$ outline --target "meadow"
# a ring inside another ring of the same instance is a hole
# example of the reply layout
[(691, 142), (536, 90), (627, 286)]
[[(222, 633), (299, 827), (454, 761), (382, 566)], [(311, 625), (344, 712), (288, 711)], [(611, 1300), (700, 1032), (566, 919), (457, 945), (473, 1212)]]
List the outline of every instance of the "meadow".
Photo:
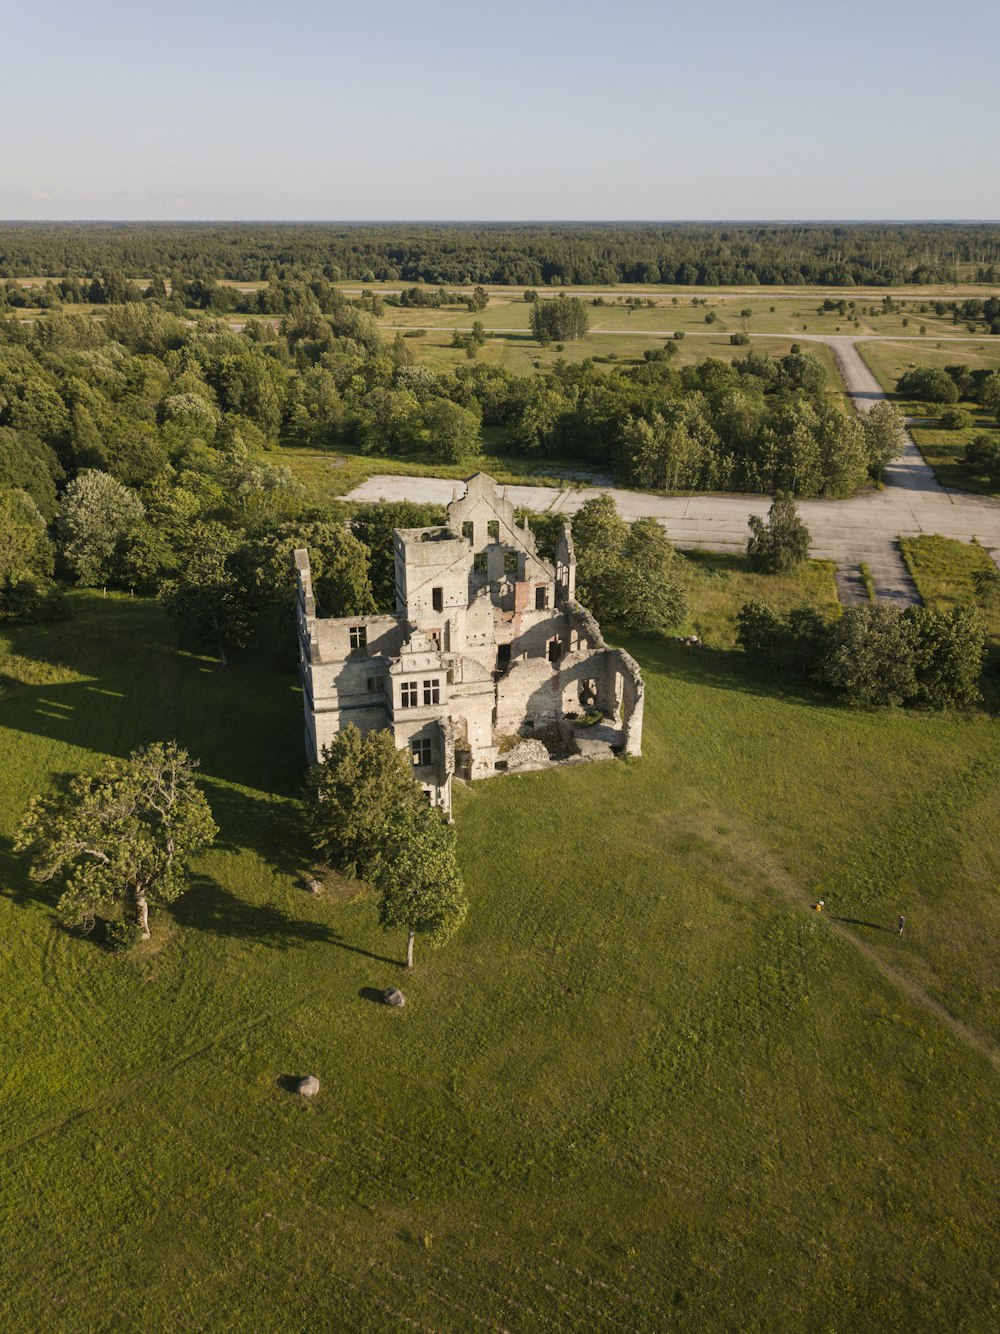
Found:
[[(401, 940), (378, 931), (372, 900), (333, 875), (315, 898), (301, 888), (310, 860), (295, 808), (302, 777), (301, 694), (267, 644), (237, 656), (230, 667), (179, 650), (154, 602), (74, 592), (70, 622), (5, 631), (0, 646), (0, 893), (3, 1028), (0, 1322), (6, 1329), (413, 1329), (986, 1330), (997, 1322), (1000, 1253), (994, 1224), (1000, 1127), (996, 858), (1000, 827), (1000, 751), (994, 717), (851, 712), (800, 686), (754, 673), (724, 645), (748, 574), (704, 564), (690, 588), (708, 647), (634, 641), (648, 684), (643, 759), (498, 779), (459, 792), (456, 826), (472, 911), (460, 936), (401, 977)], [(175, 737), (197, 756), (222, 834), (183, 899), (153, 919), (153, 941), (124, 958), (58, 926), (48, 888), (31, 884), (8, 842), (29, 794), (72, 772), (160, 737)], [(310, 1071), (323, 1087), (309, 1104), (287, 1091), (287, 1078)], [(409, 1000), (402, 1013), (373, 1002), (380, 988), (401, 981)], [(825, 599), (823, 567), (802, 575), (804, 596)]]

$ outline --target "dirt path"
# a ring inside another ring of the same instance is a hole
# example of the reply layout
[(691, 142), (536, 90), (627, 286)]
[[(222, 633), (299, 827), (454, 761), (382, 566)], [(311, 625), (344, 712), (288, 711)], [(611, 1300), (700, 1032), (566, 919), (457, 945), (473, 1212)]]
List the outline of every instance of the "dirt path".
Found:
[(958, 1040), (981, 1055), (1000, 1073), (1000, 1051), (991, 1041), (956, 1017), (915, 982), (897, 970), (875, 949), (851, 930), (849, 926), (824, 913), (820, 914), (827, 927), (848, 943), (870, 963), (895, 988), (907, 996), (910, 1001), (934, 1015)]

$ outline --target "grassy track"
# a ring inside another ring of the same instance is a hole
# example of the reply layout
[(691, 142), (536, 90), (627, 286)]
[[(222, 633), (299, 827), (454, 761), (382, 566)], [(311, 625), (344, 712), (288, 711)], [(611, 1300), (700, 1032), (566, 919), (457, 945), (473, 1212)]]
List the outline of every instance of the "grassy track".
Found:
[[(459, 794), (458, 837), (473, 908), (466, 929), (444, 953), (420, 953), (401, 1014), (370, 1002), (368, 991), (398, 980), (400, 941), (377, 932), (372, 904), (337, 882), (315, 899), (296, 885), (308, 857), (295, 820), (301, 729), (295, 678), (248, 654), (228, 669), (176, 651), (154, 604), (76, 594), (69, 624), (10, 632), (0, 666), (0, 833), (6, 841), (28, 796), (57, 776), (153, 737), (175, 736), (198, 756), (223, 835), (173, 913), (156, 915), (152, 946), (120, 960), (57, 927), (49, 901), (2, 842), (3, 1096), (0, 1113), (0, 1326), (9, 1329), (412, 1329), (984, 1330), (996, 1323), (1000, 1258), (994, 1220), (1000, 1124), (993, 1050), (998, 1040), (996, 847), (1000, 833), (1000, 753), (994, 719), (852, 713), (746, 671), (737, 654), (636, 642), (649, 687), (643, 760), (496, 780)], [(279, 1086), (282, 1075), (318, 1073), (322, 1093), (306, 1105)], [(728, 619), (715, 603), (694, 611), (723, 643)], [(902, 910), (910, 921), (906, 937), (884, 929)], [(809, 912), (823, 894), (830, 917)]]

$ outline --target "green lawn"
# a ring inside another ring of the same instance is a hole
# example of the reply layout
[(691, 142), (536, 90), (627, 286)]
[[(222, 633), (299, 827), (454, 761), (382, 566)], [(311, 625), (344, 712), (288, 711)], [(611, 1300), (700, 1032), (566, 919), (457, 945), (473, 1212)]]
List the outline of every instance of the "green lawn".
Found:
[[(1000, 836), (1000, 750), (994, 718), (850, 712), (747, 671), (738, 654), (634, 642), (648, 682), (643, 759), (496, 780), (459, 793), (456, 826), (472, 907), (466, 928), (440, 955), (419, 951), (402, 1013), (372, 1003), (371, 992), (397, 981), (401, 940), (378, 932), (372, 903), (336, 881), (317, 899), (298, 887), (308, 859), (293, 805), (301, 774), (301, 714), (297, 681), (262, 656), (240, 655), (231, 668), (176, 651), (158, 608), (147, 601), (74, 594), (72, 622), (6, 632), (0, 663), (0, 886), (3, 1031), (0, 1324), (4, 1329), (421, 1330), (987, 1330), (996, 1324), (1000, 1254), (995, 1225), (1000, 1117), (996, 1069), (998, 941), (995, 847)], [(55, 924), (48, 891), (30, 884), (7, 841), (29, 795), (55, 778), (154, 737), (175, 737), (198, 755), (222, 836), (173, 912), (154, 917), (152, 945), (120, 959)], [(281, 1087), (283, 1075), (318, 1074), (323, 1091), (307, 1105)], [(888, 929), (902, 910), (909, 920), (903, 939)]]
[(836, 588), (833, 561), (809, 560), (790, 574), (762, 574), (750, 570), (745, 557), (698, 550), (684, 552), (688, 560), (685, 579), (690, 607), (684, 633), (694, 633), (710, 647), (729, 650), (737, 644), (737, 613), (745, 603), (756, 600), (765, 602), (779, 613), (786, 613), (794, 607), (809, 605), (829, 618), (839, 615), (841, 608)]
[(1000, 338), (985, 338), (980, 342), (943, 342), (918, 346), (902, 343), (863, 343), (858, 345), (859, 350), (884, 390), (913, 421), (910, 428), (915, 442), (943, 486), (990, 495), (1000, 495), (1000, 489), (991, 486), (985, 478), (975, 477), (963, 468), (960, 461), (966, 445), (976, 434), (985, 433), (998, 437), (997, 417), (974, 403), (958, 404), (970, 413), (972, 424), (966, 429), (944, 429), (939, 424), (940, 405), (901, 399), (894, 391), (896, 382), (905, 371), (915, 366), (942, 367), (963, 364), (972, 369), (1000, 370)]

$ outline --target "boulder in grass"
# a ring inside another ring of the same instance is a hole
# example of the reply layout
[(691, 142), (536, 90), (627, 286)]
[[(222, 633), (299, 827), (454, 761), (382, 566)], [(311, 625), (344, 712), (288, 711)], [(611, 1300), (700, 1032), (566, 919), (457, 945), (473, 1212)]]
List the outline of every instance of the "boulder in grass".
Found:
[(318, 879), (311, 877), (306, 880), (306, 889), (310, 894), (317, 895), (322, 891), (322, 884)]
[(311, 1097), (317, 1094), (320, 1088), (320, 1083), (317, 1077), (313, 1075), (308, 1075), (300, 1078), (296, 1083), (295, 1090), (298, 1094), (304, 1097)]
[(406, 1002), (405, 996), (399, 989), (390, 986), (384, 991), (383, 996), (384, 1003), (393, 1008), (400, 1008), (404, 1006)]

